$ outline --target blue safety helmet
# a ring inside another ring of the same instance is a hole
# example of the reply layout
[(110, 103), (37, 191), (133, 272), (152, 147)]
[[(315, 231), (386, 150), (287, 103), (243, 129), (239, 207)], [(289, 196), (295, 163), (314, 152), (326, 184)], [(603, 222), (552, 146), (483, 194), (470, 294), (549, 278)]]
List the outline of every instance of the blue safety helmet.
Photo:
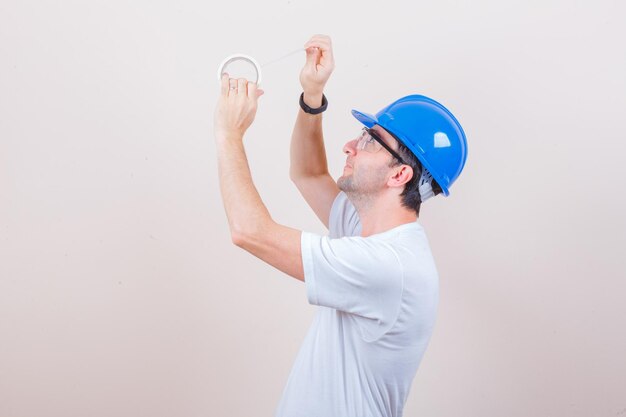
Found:
[(467, 143), (463, 129), (452, 113), (439, 103), (432, 99), (421, 95), (410, 95), (399, 99), (381, 110), (375, 115), (352, 110), (352, 115), (368, 128), (378, 124), (390, 133), (411, 150), (422, 164), (432, 175), (434, 179), (440, 186), (444, 195), (449, 196), (449, 188), (460, 174), (465, 164), (467, 156)]

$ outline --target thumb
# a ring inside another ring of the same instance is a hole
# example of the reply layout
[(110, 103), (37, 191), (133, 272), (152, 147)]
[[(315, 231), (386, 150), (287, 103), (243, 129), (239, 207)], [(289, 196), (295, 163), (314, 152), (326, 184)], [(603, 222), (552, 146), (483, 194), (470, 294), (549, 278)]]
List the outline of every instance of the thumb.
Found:
[(260, 89), (257, 89), (256, 93), (256, 97), (258, 98), (262, 96), (264, 94), (264, 90)]
[(306, 50), (306, 65), (314, 69), (316, 68), (317, 63), (320, 52), (319, 48), (315, 47), (311, 47)]

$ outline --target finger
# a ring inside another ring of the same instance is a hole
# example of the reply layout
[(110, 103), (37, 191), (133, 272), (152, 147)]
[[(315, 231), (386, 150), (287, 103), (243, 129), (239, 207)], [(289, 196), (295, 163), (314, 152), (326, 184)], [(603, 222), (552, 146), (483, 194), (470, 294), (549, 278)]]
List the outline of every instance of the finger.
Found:
[(254, 100), (254, 101), (258, 101), (258, 98), (262, 96), (264, 94), (264, 90), (260, 89), (257, 84), (252, 82), (248, 82), (248, 96)]
[(229, 95), (235, 95), (237, 92), (237, 80), (232, 78), (229, 78)]
[(257, 98), (257, 93), (256, 95), (257, 87), (256, 83), (252, 82), (248, 82), (247, 89), (247, 91), (248, 97), (253, 98)]
[(330, 44), (326, 42), (317, 40), (311, 40), (304, 45), (305, 49), (311, 48), (315, 47), (320, 49), (324, 52), (328, 52), (332, 49)]
[(316, 47), (320, 48), (323, 52), (327, 52), (332, 53), (332, 44), (331, 40), (328, 36), (322, 35), (315, 35), (305, 44), (305, 48), (312, 47)]
[(310, 68), (315, 69), (318, 62), (319, 61), (320, 51), (317, 47), (309, 47), (306, 51), (306, 61), (305, 65)]
[(320, 42), (311, 42), (308, 47), (307, 52), (307, 57), (310, 49), (316, 49), (318, 56), (318, 60), (328, 60), (333, 61), (333, 57), (332, 48), (327, 44)]
[(247, 80), (244, 78), (239, 78), (237, 81), (237, 94), (239, 95), (246, 96), (247, 94)]
[(224, 96), (228, 96), (229, 88), (229, 78), (227, 73), (223, 73), (221, 77), (221, 82), (220, 80), (221, 86), (221, 94)]
[(332, 42), (330, 36), (318, 34), (311, 37), (308, 42), (318, 42), (323, 43), (326, 45), (330, 46)]

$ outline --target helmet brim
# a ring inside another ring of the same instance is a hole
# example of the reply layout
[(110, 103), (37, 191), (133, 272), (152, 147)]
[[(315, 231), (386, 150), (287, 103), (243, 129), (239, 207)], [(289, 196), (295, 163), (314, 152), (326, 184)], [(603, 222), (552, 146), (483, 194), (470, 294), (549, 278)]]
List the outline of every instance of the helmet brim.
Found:
[(375, 116), (370, 114), (361, 112), (353, 109), (351, 112), (354, 117), (360, 122), (368, 128), (370, 128), (379, 123)]

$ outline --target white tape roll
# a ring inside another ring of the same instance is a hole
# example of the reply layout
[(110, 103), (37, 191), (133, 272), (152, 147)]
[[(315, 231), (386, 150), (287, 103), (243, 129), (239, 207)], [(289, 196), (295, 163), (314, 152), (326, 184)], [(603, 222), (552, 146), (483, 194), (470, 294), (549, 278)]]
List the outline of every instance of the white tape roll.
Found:
[(225, 67), (232, 62), (238, 60), (244, 60), (250, 62), (255, 68), (257, 78), (256, 80), (256, 84), (259, 85), (261, 84), (261, 68), (257, 61), (253, 58), (247, 55), (241, 54), (234, 54), (224, 59), (224, 60), (220, 65), (218, 69), (217, 76), (219, 82)]

